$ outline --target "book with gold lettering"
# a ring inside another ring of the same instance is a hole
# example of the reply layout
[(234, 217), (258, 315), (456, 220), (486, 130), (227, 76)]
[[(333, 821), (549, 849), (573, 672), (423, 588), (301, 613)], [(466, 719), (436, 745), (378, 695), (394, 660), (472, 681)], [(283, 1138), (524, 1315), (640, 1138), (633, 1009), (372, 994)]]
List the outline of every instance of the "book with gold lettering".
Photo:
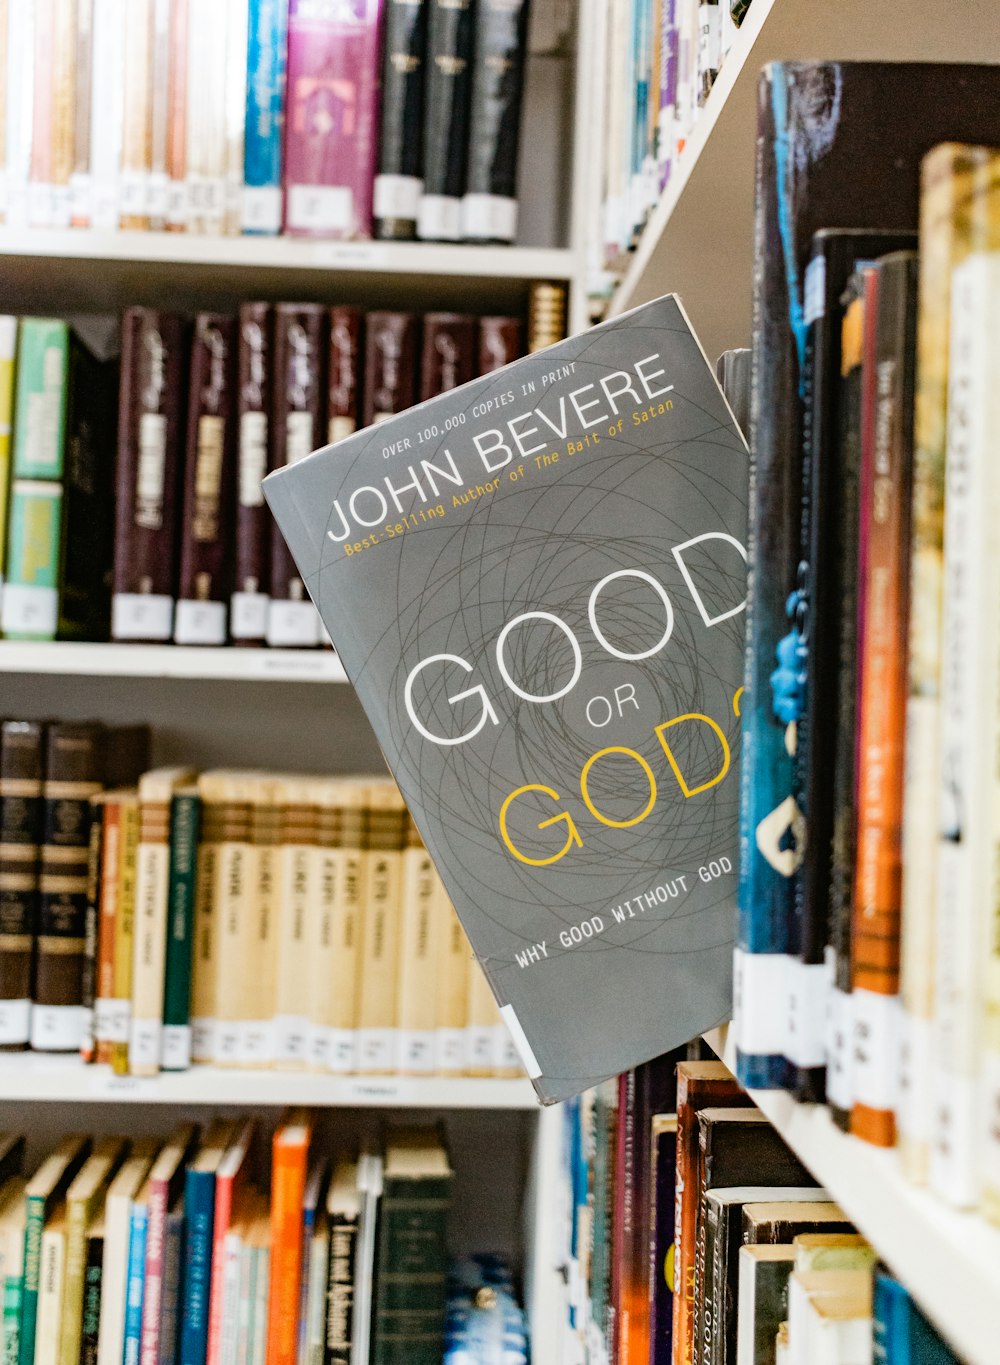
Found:
[(554, 1102), (679, 1044), (730, 1013), (737, 863), (738, 745), (746, 570), (747, 451), (737, 425), (678, 299), (668, 296), (400, 413), (269, 476), (264, 492), (340, 655), (542, 1099)]

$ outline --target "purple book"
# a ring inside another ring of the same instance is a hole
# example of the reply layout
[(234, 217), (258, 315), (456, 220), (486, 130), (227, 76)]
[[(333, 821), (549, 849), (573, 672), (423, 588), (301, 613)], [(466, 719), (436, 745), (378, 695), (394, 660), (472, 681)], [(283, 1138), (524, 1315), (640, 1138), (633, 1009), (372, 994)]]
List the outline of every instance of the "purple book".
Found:
[(284, 230), (290, 234), (348, 239), (372, 236), (372, 198), (377, 141), (379, 65), (382, 0), (290, 0), (288, 27), (287, 93), (286, 97)]
[(666, 185), (672, 171), (677, 94), (679, 32), (677, 22), (677, 0), (663, 0), (661, 16), (659, 111), (657, 135), (657, 158), (660, 188)]

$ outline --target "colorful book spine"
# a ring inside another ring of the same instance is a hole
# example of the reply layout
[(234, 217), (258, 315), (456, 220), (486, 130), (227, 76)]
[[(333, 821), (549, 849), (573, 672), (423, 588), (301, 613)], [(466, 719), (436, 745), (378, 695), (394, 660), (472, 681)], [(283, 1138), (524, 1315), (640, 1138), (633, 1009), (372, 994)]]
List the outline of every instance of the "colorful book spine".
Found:
[(148, 1204), (141, 1195), (133, 1203), (131, 1212), (126, 1289), (123, 1358), (123, 1365), (139, 1365), (140, 1359), (142, 1324), (146, 1269), (146, 1252), (148, 1228)]
[[(462, 206), (462, 235), (467, 240), (509, 243), (515, 241), (517, 226), (517, 175), (520, 121), (528, 32), (529, 0), (511, 4), (506, 0), (481, 0), (476, 13), (474, 60), (470, 99), (468, 164)], [(636, 10), (649, 16), (648, 6), (639, 4)]]
[(100, 916), (100, 878), (102, 857), (103, 827), (102, 797), (99, 793), (91, 798), (90, 807), (85, 931), (81, 983), (81, 1001), (84, 1014), (84, 1021), (81, 1034), (80, 1053), (83, 1062), (92, 1064), (96, 1059), (95, 1006), (97, 987)]
[(25, 1207), (23, 1279), (19, 1341), (19, 1365), (34, 1365), (36, 1348), (43, 1234), (47, 1217), (56, 1209), (89, 1152), (89, 1142), (79, 1137), (67, 1137), (56, 1149), (28, 1183), (25, 1192)]
[(197, 860), (201, 802), (195, 789), (176, 791), (171, 798), (165, 969), (164, 974), (162, 1051), (161, 1066), (163, 1070), (186, 1070), (191, 1064), (191, 984)]
[(103, 1285), (104, 1219), (98, 1219), (87, 1234), (87, 1255), (80, 1329), (81, 1334), (79, 1359), (80, 1365), (98, 1365), (100, 1314)]
[(273, 235), (280, 232), (282, 217), (282, 133), (286, 80), (288, 0), (250, 0), (245, 129), (242, 226), (245, 233)]
[(315, 4), (310, 0), (289, 0), (285, 157), (284, 231), (296, 235), (354, 238), (371, 236), (378, 111), (379, 55), (382, 0), (361, 0), (349, 9), (334, 3)]
[(462, 197), (464, 192), (469, 138), (469, 115), (474, 44), (474, 10), (471, 0), (429, 0), (423, 160), (424, 182), (419, 211), (417, 234), (423, 240), (461, 240)]
[(93, 33), (92, 99), (90, 123), (90, 226), (96, 229), (117, 228), (119, 224), (122, 189), (122, 156), (125, 96), (125, 0), (94, 0)]
[(373, 197), (374, 237), (384, 240), (409, 240), (415, 238), (422, 190), (424, 88), (427, 35), (428, 0), (386, 0), (382, 58), (382, 87), (378, 158)]
[[(651, 1210), (649, 1251), (650, 1365), (673, 1365), (673, 1299), (674, 1291), (677, 1146), (677, 1115), (656, 1115), (652, 1120)], [(595, 1169), (595, 1190), (599, 1178)]]
[(2, 602), (4, 566), (6, 561), (8, 518), (8, 506), (12, 459), (12, 437), (14, 413), (15, 365), (18, 325), (17, 318), (3, 314), (0, 318), (0, 602)]
[(111, 1054), (110, 1061), (115, 1074), (124, 1075), (128, 1073), (132, 1014), (132, 990), (138, 847), (140, 828), (140, 814), (137, 796), (133, 794), (121, 803), (120, 851), (113, 951), (113, 996), (114, 1000)]
[(296, 1365), (302, 1252), (302, 1213), (311, 1130), (309, 1116), (303, 1111), (295, 1111), (275, 1132), (272, 1149), (271, 1212), (272, 1243), (267, 1326), (267, 1365)]
[(69, 327), (59, 319), (23, 318), (19, 326), (16, 395), (14, 407), (13, 464), (14, 477), (24, 479), (57, 480), (62, 477), (64, 469), (66, 398), (69, 360)]
[(235, 585), (230, 604), (230, 634), (235, 644), (263, 644), (267, 633), (270, 527), (260, 485), (268, 470), (269, 428), (271, 413), (272, 318), (269, 304), (248, 302), (241, 307), (239, 317), (237, 400), (238, 411), (236, 491), (234, 529)]
[(29, 1042), (34, 933), (37, 916), (39, 862), (43, 830), (44, 731), (38, 722), (4, 721), (0, 727), (0, 947), (0, 1046), (4, 1050), (21, 1050)]
[(186, 1221), (185, 1254), (183, 1284), (182, 1324), (180, 1334), (180, 1365), (205, 1365), (206, 1358), (212, 1261), (212, 1242), (214, 1219), (215, 1173), (195, 1170), (189, 1167), (186, 1177), (184, 1200)]
[(178, 1357), (180, 1322), (180, 1303), (185, 1221), (182, 1200), (179, 1205), (168, 1213), (164, 1233), (163, 1272), (163, 1282), (159, 1334), (159, 1348), (157, 1365), (175, 1365)]

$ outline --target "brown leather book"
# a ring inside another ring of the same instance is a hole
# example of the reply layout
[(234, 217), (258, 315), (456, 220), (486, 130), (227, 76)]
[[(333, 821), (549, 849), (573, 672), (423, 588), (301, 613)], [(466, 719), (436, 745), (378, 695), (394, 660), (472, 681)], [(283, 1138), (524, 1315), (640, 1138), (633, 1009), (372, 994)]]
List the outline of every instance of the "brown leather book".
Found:
[[(274, 311), (273, 428), (270, 449), (272, 470), (297, 462), (325, 443), (322, 418), (326, 404), (323, 364), (326, 341), (326, 308), (317, 304), (277, 304)], [(320, 621), (281, 534), (271, 538), (270, 602), (267, 643), (276, 646), (313, 646), (320, 642)]]
[(530, 287), (527, 333), (527, 352), (532, 353), (563, 340), (566, 335), (567, 288), (564, 283), (544, 282), (533, 282)]
[(455, 388), (475, 377), (477, 356), (477, 322), (474, 317), (449, 313), (427, 313), (423, 319), (423, 339), (421, 359), (420, 400), (424, 401)]
[(478, 375), (491, 373), (518, 358), (524, 353), (521, 322), (517, 317), (492, 316), (482, 316), (479, 321)]
[(363, 316), (359, 309), (338, 305), (329, 310), (329, 345), (327, 398), (327, 441), (333, 443), (357, 431), (360, 416)]
[(253, 302), (242, 305), (239, 316), (237, 405), (238, 409), (237, 455), (234, 542), (235, 585), (231, 600), (230, 635), (237, 645), (259, 645), (265, 642), (267, 626), (271, 523), (260, 486), (268, 470), (269, 436), (271, 406), (272, 330), (271, 308), (267, 303)]
[(102, 788), (106, 730), (97, 722), (60, 722), (49, 725), (46, 732), (43, 795), (43, 826), (36, 933), (36, 956), (30, 1043), (35, 1050), (76, 1051), (80, 1047), (84, 1023), (82, 1008), (91, 798)]
[(366, 320), (363, 420), (366, 426), (378, 423), (412, 406), (416, 400), (417, 354), (417, 318), (412, 314), (393, 312), (374, 312), (368, 314)]
[(181, 522), (179, 583), (173, 637), (177, 644), (217, 646), (226, 643), (231, 566), (232, 486), (235, 457), (236, 408), (235, 397), (236, 324), (230, 316), (201, 312), (196, 318), (191, 358), (184, 468), (183, 512)]
[(112, 635), (115, 640), (165, 641), (171, 639), (176, 588), (176, 535), (179, 506), (179, 474), (186, 375), (184, 327), (179, 316), (138, 307), (127, 309), (123, 317), (121, 382), (119, 404), (114, 574), (112, 606)]
[(22, 1050), (29, 1041), (33, 935), (36, 914), (43, 805), (42, 794), (44, 727), (37, 722), (7, 721), (0, 726), (0, 1050)]

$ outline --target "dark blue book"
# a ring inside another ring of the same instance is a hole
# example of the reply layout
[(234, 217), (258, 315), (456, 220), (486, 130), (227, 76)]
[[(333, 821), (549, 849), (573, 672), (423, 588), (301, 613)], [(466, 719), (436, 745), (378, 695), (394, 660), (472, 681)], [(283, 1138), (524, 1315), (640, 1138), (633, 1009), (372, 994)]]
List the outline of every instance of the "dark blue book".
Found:
[(673, 1365), (673, 1275), (676, 1207), (677, 1123), (676, 1114), (652, 1116), (651, 1194), (652, 1198), (649, 1252), (650, 1256), (650, 1365)]
[(124, 1335), (123, 1365), (139, 1365), (141, 1343), (147, 1244), (149, 1183), (147, 1179), (132, 1205), (127, 1269)]
[(883, 1267), (876, 1271), (873, 1308), (873, 1359), (876, 1365), (957, 1365), (958, 1358), (943, 1340), (918, 1307), (907, 1289)]

